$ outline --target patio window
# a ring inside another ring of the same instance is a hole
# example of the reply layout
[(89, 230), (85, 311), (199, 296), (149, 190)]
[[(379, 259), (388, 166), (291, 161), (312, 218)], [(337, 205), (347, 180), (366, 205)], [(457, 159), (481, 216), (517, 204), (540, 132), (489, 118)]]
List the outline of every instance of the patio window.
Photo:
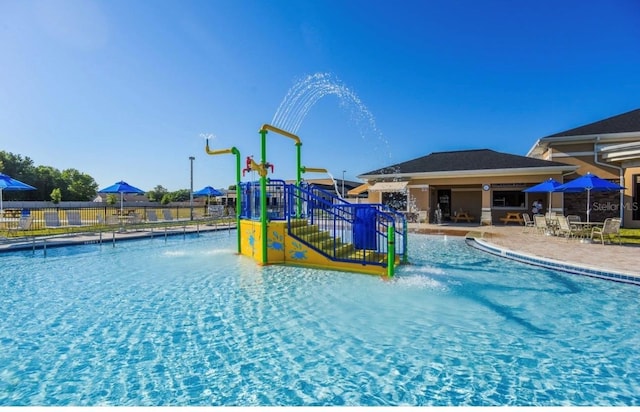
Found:
[(518, 191), (494, 191), (492, 203), (493, 207), (500, 208), (526, 208), (526, 202), (525, 193)]

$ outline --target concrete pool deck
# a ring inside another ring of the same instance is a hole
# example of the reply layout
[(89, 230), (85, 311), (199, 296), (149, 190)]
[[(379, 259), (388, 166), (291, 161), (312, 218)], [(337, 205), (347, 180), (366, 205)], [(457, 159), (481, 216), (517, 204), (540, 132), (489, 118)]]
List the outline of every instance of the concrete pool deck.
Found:
[(409, 227), (409, 233), (438, 234), (444, 234), (454, 236), (466, 236), (469, 232), (478, 233), (478, 239), (503, 251), (509, 251), (528, 256), (534, 256), (554, 261), (564, 262), (573, 266), (625, 274), (636, 277), (640, 283), (640, 250), (637, 246), (612, 244), (590, 243), (582, 243), (578, 240), (538, 234), (532, 229), (525, 233), (522, 226), (507, 225), (482, 226), (475, 224), (417, 224), (411, 223)]

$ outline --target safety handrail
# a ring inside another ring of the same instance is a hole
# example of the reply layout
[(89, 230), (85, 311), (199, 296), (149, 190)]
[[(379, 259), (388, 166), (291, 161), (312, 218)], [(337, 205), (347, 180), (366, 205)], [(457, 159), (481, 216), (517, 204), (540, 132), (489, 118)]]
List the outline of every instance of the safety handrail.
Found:
[[(388, 253), (389, 242), (388, 235), (389, 228), (394, 231), (397, 237), (406, 238), (406, 233), (397, 230), (396, 225), (398, 217), (404, 219), (403, 215), (381, 210), (380, 205), (358, 204), (351, 204), (327, 191), (313, 186), (300, 187), (293, 185), (287, 185), (288, 204), (304, 204), (302, 215), (298, 216), (293, 212), (288, 215), (289, 222), (288, 229), (291, 236), (312, 247), (331, 259), (339, 261), (357, 262), (385, 266), (389, 263), (384, 258)], [(404, 256), (407, 242), (403, 241), (394, 243), (394, 255)], [(308, 221), (308, 226), (293, 224), (296, 218)], [(309, 229), (310, 226), (318, 230)], [(401, 227), (407, 226), (401, 223)]]

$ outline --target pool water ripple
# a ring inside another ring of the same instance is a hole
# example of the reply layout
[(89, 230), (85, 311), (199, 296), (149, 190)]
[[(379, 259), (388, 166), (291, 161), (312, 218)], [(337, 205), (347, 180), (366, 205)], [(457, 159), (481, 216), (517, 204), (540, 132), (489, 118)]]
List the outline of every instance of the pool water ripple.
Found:
[(411, 265), (400, 267), (395, 279), (385, 281), (371, 276), (277, 266), (262, 267), (233, 252), (235, 237), (217, 233), (179, 239), (134, 241), (115, 248), (95, 245), (50, 250), (47, 257), (23, 251), (5, 255), (0, 265), (0, 405), (159, 405), (484, 405), (640, 405), (640, 334), (630, 313), (638, 312), (637, 287), (549, 271), (490, 256), (466, 246), (461, 239), (425, 236), (411, 236)]

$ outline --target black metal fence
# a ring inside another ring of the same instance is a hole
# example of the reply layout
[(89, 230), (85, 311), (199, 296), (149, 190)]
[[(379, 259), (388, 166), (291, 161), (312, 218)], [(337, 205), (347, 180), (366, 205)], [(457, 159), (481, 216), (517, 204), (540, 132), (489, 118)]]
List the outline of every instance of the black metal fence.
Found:
[(66, 227), (89, 227), (94, 226), (155, 223), (185, 223), (191, 221), (212, 221), (230, 219), (235, 219), (235, 210), (218, 206), (202, 206), (178, 205), (162, 206), (157, 204), (145, 205), (130, 204), (125, 206), (115, 205), (95, 205), (85, 206), (71, 203), (54, 206), (36, 204), (45, 202), (8, 202), (0, 213), (0, 222), (5, 228), (17, 225), (20, 219), (30, 217), (28, 230), (51, 229)]

